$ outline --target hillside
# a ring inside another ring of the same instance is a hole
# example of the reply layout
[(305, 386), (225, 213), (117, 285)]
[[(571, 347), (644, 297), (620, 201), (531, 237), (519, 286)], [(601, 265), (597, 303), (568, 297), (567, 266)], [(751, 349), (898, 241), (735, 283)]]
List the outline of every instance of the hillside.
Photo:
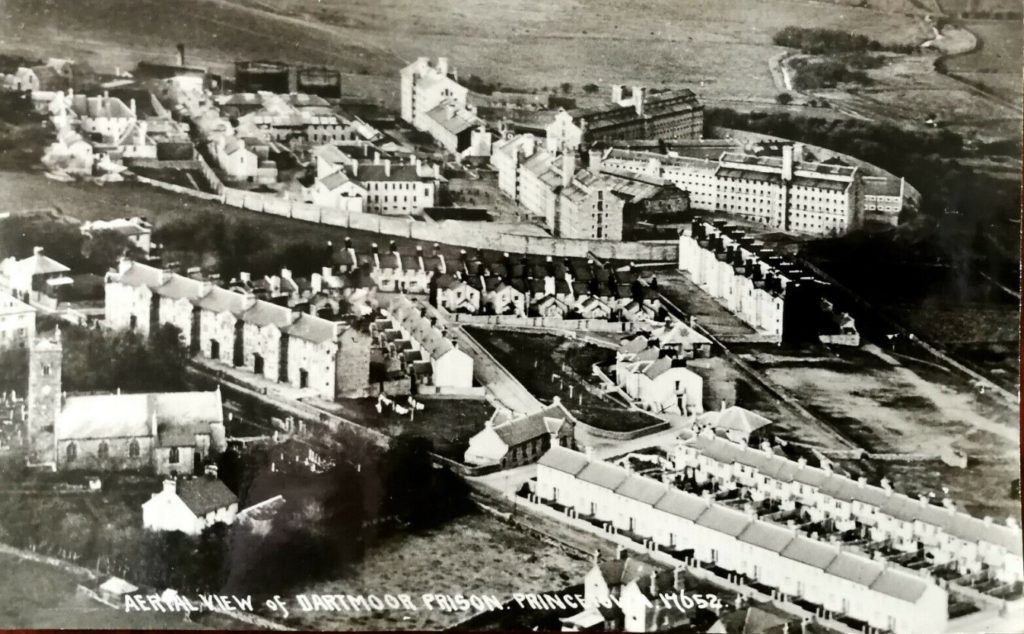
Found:
[(187, 44), (190, 61), (226, 71), (234, 59), (271, 57), (300, 62), (328, 63), (350, 73), (346, 85), (359, 86), (381, 76), (397, 85), (396, 68), (418, 55), (448, 55), (461, 69), (488, 79), (533, 88), (590, 80), (600, 84), (639, 81), (696, 87), (709, 96), (770, 99), (776, 92), (766, 60), (780, 50), (771, 45), (771, 35), (790, 23), (823, 26), (865, 33), (884, 42), (909, 42), (921, 39), (920, 27), (911, 17), (880, 20), (875, 11), (853, 8), (837, 12), (833, 6), (785, 0), (718, 0), (713, 4), (667, 0), (647, 1), (644, 12), (614, 0), (523, 0), (511, 3), (500, 0), (325, 0), (316, 4), (303, 0), (181, 0), (172, 4), (156, 0), (0, 0), (0, 14), (11, 16), (0, 24), (0, 41), (5, 49), (44, 56), (57, 54), (89, 59), (96, 65), (130, 67), (139, 57), (172, 60), (176, 42)]

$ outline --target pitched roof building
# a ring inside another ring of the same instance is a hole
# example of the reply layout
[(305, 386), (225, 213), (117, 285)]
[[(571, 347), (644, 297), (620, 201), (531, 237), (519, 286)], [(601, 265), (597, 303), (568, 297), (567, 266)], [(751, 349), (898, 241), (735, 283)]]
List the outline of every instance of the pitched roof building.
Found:
[(143, 525), (147, 530), (160, 531), (180, 531), (189, 535), (196, 535), (216, 523), (232, 524), (237, 514), (238, 498), (221, 480), (210, 476), (201, 476), (195, 478), (175, 480), (165, 480), (161, 491), (153, 494), (149, 500), (142, 504)]

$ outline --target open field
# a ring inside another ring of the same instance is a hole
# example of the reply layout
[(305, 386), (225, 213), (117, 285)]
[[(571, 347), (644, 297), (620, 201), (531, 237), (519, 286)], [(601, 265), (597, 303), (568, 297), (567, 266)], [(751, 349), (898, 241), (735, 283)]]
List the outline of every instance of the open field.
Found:
[(835, 449), (839, 440), (833, 432), (821, 425), (811, 424), (720, 356), (705, 359), (695, 359), (688, 362), (688, 367), (703, 378), (704, 384), (703, 402), (706, 411), (722, 408), (723, 403), (727, 406), (735, 404), (768, 418), (774, 423), (766, 431), (781, 439), (808, 445), (821, 449)]
[[(770, 43), (773, 32), (792, 24), (837, 28), (862, 33), (884, 42), (915, 42), (922, 34), (914, 18), (855, 8), (786, 0), (718, 0), (711, 11), (707, 4), (657, 0), (640, 11), (610, 0), (592, 2), (527, 0), (515, 3), (481, 0), (453, 4), (445, 1), (371, 0), (311, 2), (291, 0), (270, 3), (257, 0), (188, 0), (172, 5), (153, 0), (2, 0), (3, 12), (11, 17), (0, 25), (0, 44), (13, 52), (80, 57), (100, 66), (132, 67), (139, 58), (173, 60), (175, 43), (186, 43), (190, 61), (227, 73), (233, 59), (274, 57), (289, 61), (330, 64), (349, 74), (342, 80), (348, 93), (354, 89), (397, 101), (397, 68), (419, 55), (447, 55), (464, 71), (493, 81), (528, 88), (553, 87), (563, 82), (608, 84), (622, 82), (691, 86), (709, 97), (773, 98), (777, 91), (766, 61), (780, 50)], [(376, 81), (385, 77), (390, 85)]]
[(1019, 108), (1021, 101), (1021, 80), (1020, 69), (1024, 63), (1024, 32), (1019, 21), (1010, 20), (1002, 21), (977, 21), (965, 21), (965, 26), (977, 36), (979, 46), (971, 53), (949, 58), (946, 63), (948, 71), (954, 76), (989, 91), (1003, 99), (1015, 103)]
[[(424, 405), (424, 409), (416, 412), (414, 420), (408, 415), (399, 415), (390, 408), (379, 414), (376, 409), (376, 399), (369, 398), (349, 399), (336, 399), (336, 413), (352, 420), (395, 436), (415, 436), (430, 439), (437, 453), (461, 462), (470, 438), (482, 429), (495, 408), (485, 399), (428, 398), (418, 398)], [(406, 398), (397, 396), (398, 403), (405, 404)]]
[[(79, 629), (111, 628), (120, 629), (200, 629), (201, 625), (185, 620), (182, 614), (125, 612), (108, 607), (85, 597), (76, 595), (76, 586), (81, 581), (70, 574), (46, 565), (23, 560), (7, 555), (0, 555), (0, 566), (3, 570), (0, 580), (0, 594), (4, 599), (0, 612), (0, 620), (6, 628)], [(230, 628), (234, 622), (219, 617), (213, 627)]]
[(500, 601), (510, 600), (512, 593), (555, 591), (578, 581), (589, 568), (591, 562), (570, 557), (557, 548), (525, 535), (489, 516), (477, 514), (458, 519), (436, 530), (423, 533), (398, 536), (374, 548), (369, 557), (347, 577), (297, 590), (296, 593), (392, 594), (409, 593), (421, 609), (414, 611), (350, 612), (314, 612), (294, 614), (287, 624), (302, 629), (338, 630), (365, 629), (395, 630), (400, 629), (443, 629), (471, 616), (472, 612), (448, 612), (423, 610), (419, 598), (423, 593), (496, 595)]
[(722, 337), (754, 334), (755, 330), (725, 308), (690, 280), (688, 275), (678, 270), (670, 269), (656, 271), (659, 291), (681, 310), (692, 316), (713, 334)]
[[(1019, 439), (1015, 412), (990, 406), (979, 400), (975, 394), (958, 390), (954, 379), (941, 380), (942, 370), (921, 371), (922, 364), (911, 365), (874, 347), (830, 352), (823, 349), (815, 357), (807, 351), (775, 350), (747, 351), (743, 356), (773, 381), (800, 398), (801, 403), (817, 416), (840, 428), (868, 452), (889, 453), (909, 453), (937, 456), (952, 446), (967, 454), (971, 462), (966, 471), (946, 470), (943, 484), (955, 484), (959, 502), (977, 507), (994, 504), (1002, 510), (1013, 506), (1002, 502), (1011, 480), (1019, 475)], [(911, 482), (917, 474), (942, 463), (932, 460), (909, 466), (886, 462), (883, 471)], [(928, 487), (937, 481), (930, 477)]]

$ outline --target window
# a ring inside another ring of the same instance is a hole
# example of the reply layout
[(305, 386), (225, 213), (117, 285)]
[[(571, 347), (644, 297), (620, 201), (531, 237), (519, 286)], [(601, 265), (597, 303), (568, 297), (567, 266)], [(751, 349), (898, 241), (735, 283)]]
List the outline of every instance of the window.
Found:
[(179, 449), (176, 447), (172, 447), (169, 451), (168, 463), (173, 464), (177, 464), (180, 458), (179, 453)]
[(50, 364), (43, 364), (42, 367), (42, 375), (45, 376), (50, 376), (52, 371)]
[(109, 446), (107, 442), (103, 440), (98, 447), (97, 455), (100, 460), (106, 460), (109, 456)]
[(129, 445), (129, 458), (135, 458), (139, 457), (140, 453), (140, 446), (137, 440), (133, 439)]
[(77, 445), (73, 442), (67, 445), (66, 452), (66, 461), (70, 463), (74, 461), (77, 457)]

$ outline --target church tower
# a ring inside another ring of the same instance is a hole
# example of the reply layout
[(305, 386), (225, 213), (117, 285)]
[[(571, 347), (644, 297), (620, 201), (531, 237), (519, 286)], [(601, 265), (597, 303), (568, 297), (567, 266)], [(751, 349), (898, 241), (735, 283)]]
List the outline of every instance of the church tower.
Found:
[(26, 444), (29, 465), (55, 464), (55, 424), (62, 405), (62, 342), (59, 326), (51, 336), (36, 339), (32, 344), (29, 357), (28, 406), (26, 425)]

